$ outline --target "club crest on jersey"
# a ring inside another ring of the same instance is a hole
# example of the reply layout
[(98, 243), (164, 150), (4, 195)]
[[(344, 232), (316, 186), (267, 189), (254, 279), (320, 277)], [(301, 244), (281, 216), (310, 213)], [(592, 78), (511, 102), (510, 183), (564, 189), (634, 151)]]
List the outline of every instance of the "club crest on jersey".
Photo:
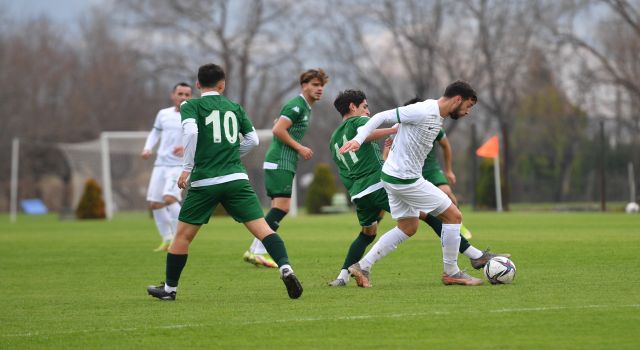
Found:
[(301, 112), (300, 111), (299, 107), (297, 106), (296, 106), (291, 109), (297, 113)]

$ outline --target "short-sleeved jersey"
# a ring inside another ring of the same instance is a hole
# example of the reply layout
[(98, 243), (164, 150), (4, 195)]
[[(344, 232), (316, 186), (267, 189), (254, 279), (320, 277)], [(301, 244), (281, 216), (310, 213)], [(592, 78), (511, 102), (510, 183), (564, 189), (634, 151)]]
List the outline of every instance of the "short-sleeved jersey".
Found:
[(196, 149), (194, 159), (194, 166), (190, 178), (191, 183), (200, 180), (218, 178), (226, 175), (242, 173), (246, 177), (246, 170), (240, 160), (240, 134), (244, 135), (254, 130), (252, 123), (241, 106), (221, 95), (211, 94), (195, 99), (191, 99), (181, 105), (181, 114), (183, 123), (189, 119), (194, 119), (198, 129)]
[(331, 137), (329, 146), (333, 159), (337, 166), (339, 171), (339, 177), (347, 189), (352, 200), (362, 197), (372, 192), (381, 187), (380, 177), (383, 161), (380, 148), (377, 142), (365, 142), (357, 152), (350, 152), (340, 155), (339, 150), (342, 145), (355, 136), (358, 128), (366, 124), (369, 118), (364, 116), (360, 117), (351, 117), (343, 121), (333, 133)]
[(427, 177), (425, 175), (431, 171), (440, 169), (440, 165), (437, 158), (437, 142), (446, 137), (446, 134), (443, 127), (436, 137), (433, 143), (432, 149), (428, 154), (424, 162), (422, 170), (423, 177)]
[[(176, 147), (182, 146), (182, 132), (180, 111), (179, 113), (174, 106), (162, 109), (158, 112), (153, 125), (154, 129), (160, 132), (160, 143), (157, 150), (157, 156), (154, 165), (157, 166), (182, 166), (182, 156), (178, 156), (173, 153)], [(149, 148), (154, 147), (151, 144)]]
[(383, 173), (397, 179), (404, 180), (412, 180), (421, 178), (422, 168), (427, 155), (431, 151), (434, 141), (442, 127), (443, 119), (440, 115), (439, 107), (436, 100), (425, 100), (425, 101), (383, 112), (386, 119), (392, 120), (394, 118), (400, 124), (388, 157), (383, 166)]
[[(311, 117), (311, 108), (302, 95), (298, 95), (284, 105), (280, 113), (280, 118), (284, 117), (290, 119), (292, 124), (288, 130), (289, 135), (296, 141), (300, 143), (304, 136), (309, 125)], [(274, 134), (272, 142), (266, 154), (264, 168), (267, 169), (277, 169), (295, 172), (297, 167), (298, 153), (292, 148), (285, 144), (278, 138)]]

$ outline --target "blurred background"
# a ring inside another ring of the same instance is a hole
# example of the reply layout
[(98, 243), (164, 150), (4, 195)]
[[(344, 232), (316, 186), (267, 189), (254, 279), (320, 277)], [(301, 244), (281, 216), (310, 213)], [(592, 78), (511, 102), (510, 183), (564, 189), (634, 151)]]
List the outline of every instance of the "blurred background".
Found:
[[(602, 210), (606, 201), (620, 204), (607, 209), (620, 211), (635, 195), (640, 158), (640, 0), (552, 0), (548, 1), (490, 0), (431, 1), (427, 0), (295, 0), (107, 0), (11, 1), (0, 1), (0, 212), (9, 212), (12, 164), (17, 165), (18, 199), (40, 198), (51, 211), (74, 211), (86, 179), (93, 176), (101, 186), (106, 134), (114, 200), (118, 210), (142, 210), (152, 161), (139, 158), (145, 134), (121, 132), (149, 132), (158, 109), (170, 106), (169, 93), (178, 81), (194, 84), (198, 65), (214, 62), (227, 69), (227, 96), (243, 105), (257, 129), (270, 129), (283, 103), (299, 93), (298, 76), (305, 69), (321, 67), (331, 76), (322, 100), (313, 107), (312, 122), (303, 143), (315, 150), (312, 160), (299, 162), (298, 179), (312, 173), (318, 163), (332, 163), (327, 142), (341, 118), (331, 104), (340, 90), (361, 89), (366, 93), (372, 113), (395, 107), (413, 97), (438, 98), (451, 80), (468, 80), (480, 95), (471, 117), (444, 123), (454, 152), (455, 191), (461, 203), (491, 208), (493, 192), (493, 161), (477, 157), (474, 150), (493, 135), (499, 136), (502, 198), (505, 209), (544, 206), (562, 210)], [(254, 186), (267, 205), (260, 173), (267, 141), (245, 162)], [(298, 181), (300, 206), (304, 201), (307, 181)], [(11, 156), (17, 142), (17, 163)]]

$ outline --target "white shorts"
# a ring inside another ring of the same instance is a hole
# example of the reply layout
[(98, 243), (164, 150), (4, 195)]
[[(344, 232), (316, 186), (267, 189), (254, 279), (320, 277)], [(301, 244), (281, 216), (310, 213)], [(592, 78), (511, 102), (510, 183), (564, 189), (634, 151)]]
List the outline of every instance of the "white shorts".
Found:
[(420, 211), (436, 216), (445, 211), (452, 203), (451, 199), (441, 190), (430, 182), (421, 178), (411, 184), (393, 184), (383, 181), (382, 182), (385, 189), (387, 191), (392, 218), (395, 220), (403, 218), (418, 217)]
[(182, 171), (182, 166), (176, 166), (170, 167), (164, 166), (155, 166), (152, 172), (147, 194), (147, 201), (163, 203), (164, 201), (163, 197), (167, 195), (174, 197), (180, 202), (181, 198), (182, 190), (178, 188), (177, 181)]

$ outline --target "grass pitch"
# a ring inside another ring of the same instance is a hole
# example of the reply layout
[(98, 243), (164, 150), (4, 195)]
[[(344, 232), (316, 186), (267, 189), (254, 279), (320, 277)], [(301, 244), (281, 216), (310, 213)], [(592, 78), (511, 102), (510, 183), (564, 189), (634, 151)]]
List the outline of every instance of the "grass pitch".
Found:
[[(376, 348), (531, 349), (636, 349), (640, 338), (640, 216), (611, 213), (465, 213), (465, 224), (475, 233), (471, 243), (482, 250), (489, 246), (496, 252), (511, 252), (518, 271), (513, 285), (469, 287), (441, 285), (440, 276), (442, 269), (440, 242), (425, 224), (418, 233), (372, 269), (372, 289), (357, 288), (353, 280), (346, 288), (331, 288), (325, 285), (339, 273), (347, 248), (359, 229), (355, 214), (285, 218), (280, 230), (295, 269), (306, 291), (299, 300), (289, 300), (276, 271), (252, 266), (240, 260), (252, 239), (242, 226), (227, 218), (217, 218), (205, 225), (192, 245), (176, 302), (161, 302), (146, 295), (145, 286), (164, 280), (165, 255), (150, 251), (160, 242), (153, 221), (146, 214), (121, 214), (113, 221), (60, 222), (54, 217), (19, 217), (19, 223), (9, 225), (7, 216), (0, 216), (0, 279), (3, 299), (0, 303), (0, 349), (38, 348), (230, 348), (301, 349)], [(467, 258), (460, 256), (459, 264), (478, 278), (482, 273), (471, 269)], [(382, 223), (381, 234), (394, 224), (388, 217)]]

